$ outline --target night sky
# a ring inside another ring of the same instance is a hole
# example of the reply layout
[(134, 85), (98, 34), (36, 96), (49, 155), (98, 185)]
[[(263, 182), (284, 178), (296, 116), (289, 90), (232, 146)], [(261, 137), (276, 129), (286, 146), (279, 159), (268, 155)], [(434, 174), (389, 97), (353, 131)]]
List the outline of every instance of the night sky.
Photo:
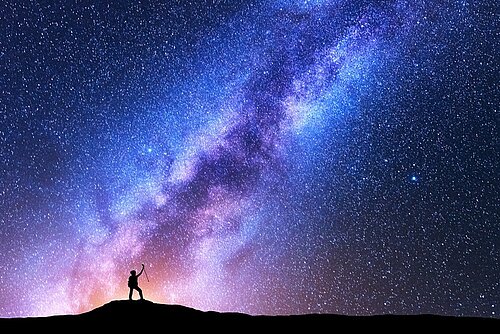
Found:
[(127, 279), (131, 270), (147, 269), (138, 281), (146, 299), (159, 303), (178, 304), (205, 310), (268, 314), (333, 313), (355, 315), (392, 313), (500, 317), (500, 216), (499, 143), (500, 11), (497, 0), (402, 1), (293, 0), (112, 1), (4, 1), (0, 6), (0, 317), (15, 317), (81, 313), (128, 295)]

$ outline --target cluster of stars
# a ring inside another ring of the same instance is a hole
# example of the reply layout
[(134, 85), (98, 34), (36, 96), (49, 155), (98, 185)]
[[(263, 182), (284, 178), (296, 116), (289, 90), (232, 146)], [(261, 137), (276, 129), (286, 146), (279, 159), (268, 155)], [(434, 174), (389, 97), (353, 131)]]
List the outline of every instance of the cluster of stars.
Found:
[(498, 79), (496, 6), (488, 1), (384, 1), (379, 4), (364, 0), (176, 1), (151, 4), (131, 0), (113, 4), (40, 3), (10, 0), (2, 4), (0, 131), (0, 317), (12, 317), (80, 313), (128, 295), (126, 282), (129, 272), (145, 262), (150, 281), (139, 280), (146, 299), (161, 303), (175, 303), (206, 310), (269, 314), (335, 313), (344, 314), (433, 314), (498, 317), (500, 310), (500, 221), (498, 165)]

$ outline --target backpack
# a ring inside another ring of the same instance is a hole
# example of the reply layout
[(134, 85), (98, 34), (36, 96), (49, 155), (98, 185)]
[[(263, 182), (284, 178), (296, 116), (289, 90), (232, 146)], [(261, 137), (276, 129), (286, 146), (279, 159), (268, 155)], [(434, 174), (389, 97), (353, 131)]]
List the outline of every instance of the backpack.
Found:
[(128, 287), (136, 287), (138, 283), (137, 282), (137, 276), (130, 276), (128, 280)]

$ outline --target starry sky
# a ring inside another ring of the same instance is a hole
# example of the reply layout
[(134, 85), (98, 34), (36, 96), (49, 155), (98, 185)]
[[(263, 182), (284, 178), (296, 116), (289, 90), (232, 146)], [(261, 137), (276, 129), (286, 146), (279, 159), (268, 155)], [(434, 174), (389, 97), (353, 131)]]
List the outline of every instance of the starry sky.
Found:
[(16, 317), (82, 313), (116, 299), (128, 299), (128, 272), (147, 268), (138, 281), (147, 300), (208, 310), (266, 314), (338, 313), (350, 315), (427, 313), (466, 316), (500, 317), (499, 85), (500, 11), (495, 0), (389, 0), (383, 1), (345, 0), (55, 1), (6, 1), (0, 4), (0, 317)]

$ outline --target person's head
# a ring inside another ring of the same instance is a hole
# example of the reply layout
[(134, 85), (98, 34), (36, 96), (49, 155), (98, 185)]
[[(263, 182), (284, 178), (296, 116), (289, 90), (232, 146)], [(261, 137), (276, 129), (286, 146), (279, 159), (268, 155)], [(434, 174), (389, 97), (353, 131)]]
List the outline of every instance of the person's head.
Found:
[(130, 274), (134, 276), (136, 275), (136, 271), (135, 270), (131, 270), (133, 271), (130, 271)]

